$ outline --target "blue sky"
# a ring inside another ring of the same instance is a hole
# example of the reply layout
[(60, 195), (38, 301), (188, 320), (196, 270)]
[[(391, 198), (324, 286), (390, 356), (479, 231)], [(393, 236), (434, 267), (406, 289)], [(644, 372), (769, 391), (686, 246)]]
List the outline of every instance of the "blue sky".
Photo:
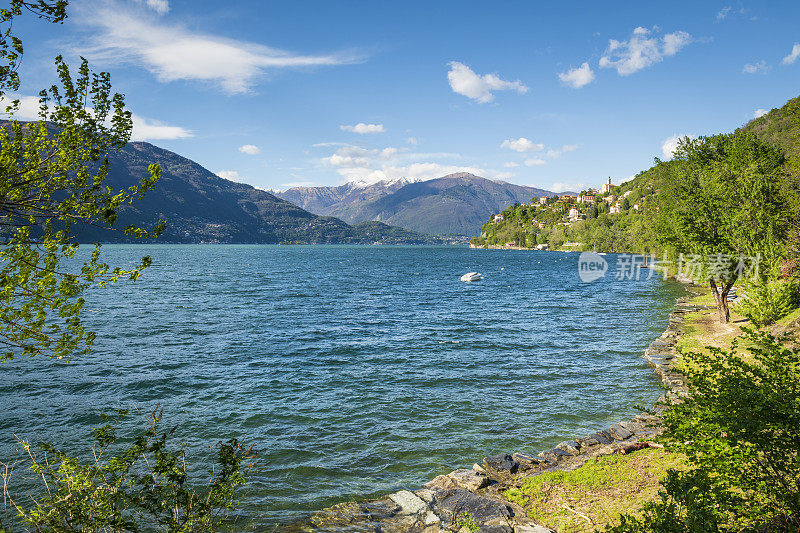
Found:
[(800, 2), (582, 2), (301, 2), (173, 0), (73, 0), (66, 24), (57, 27), (29, 19), (18, 25), (26, 47), (21, 96), (32, 95), (54, 80), (53, 57), (61, 51), (75, 65), (80, 54), (87, 57), (94, 69), (111, 71), (115, 89), (125, 94), (136, 123), (135, 136), (183, 155), (224, 176), (266, 189), (402, 178), (428, 179), (459, 170), (516, 183), (557, 190), (598, 186), (609, 176), (617, 183), (652, 165), (653, 157), (668, 158), (671, 137), (728, 132), (800, 93)]

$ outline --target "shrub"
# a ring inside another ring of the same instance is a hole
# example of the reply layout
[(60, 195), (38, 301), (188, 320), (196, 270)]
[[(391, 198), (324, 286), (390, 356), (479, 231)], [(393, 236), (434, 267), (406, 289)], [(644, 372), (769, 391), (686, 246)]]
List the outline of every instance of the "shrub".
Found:
[(664, 415), (666, 430), (662, 439), (670, 449), (686, 454), (691, 467), (688, 472), (671, 471), (662, 486), (660, 499), (645, 506), (641, 517), (628, 515), (609, 531), (616, 533), (648, 532), (697, 533), (765, 531), (774, 532), (798, 532), (800, 526), (800, 348), (789, 348), (784, 341), (764, 331), (748, 331), (745, 336), (752, 361), (737, 353), (737, 341), (728, 351), (712, 347), (703, 352), (687, 354), (691, 361), (687, 368), (689, 394), (684, 401), (671, 407)]
[(44, 485), (35, 494), (36, 488), (21, 497), (14, 498), (9, 492), (7, 476), (11, 465), (7, 465), (4, 481), (5, 508), (16, 510), (15, 522), (0, 525), (0, 532), (12, 532), (15, 524), (26, 531), (45, 532), (65, 532), (160, 531), (172, 533), (216, 531), (234, 505), (237, 487), (243, 483), (245, 474), (252, 466), (254, 455), (234, 438), (218, 445), (216, 464), (206, 485), (200, 489), (190, 482), (184, 449), (168, 447), (168, 440), (173, 431), (160, 431), (161, 409), (157, 408), (150, 415), (147, 429), (124, 439), (117, 436), (118, 423), (129, 414), (125, 410), (119, 411), (113, 421), (93, 430), (94, 444), (88, 462), (69, 455), (47, 444), (32, 446), (26, 441), (20, 441), (27, 455), (27, 466)]
[(797, 286), (791, 281), (777, 280), (752, 284), (746, 287), (746, 295), (741, 302), (736, 305), (734, 309), (741, 314), (751, 320), (753, 324), (759, 327), (765, 326), (773, 323), (789, 313), (797, 305), (798, 293)]

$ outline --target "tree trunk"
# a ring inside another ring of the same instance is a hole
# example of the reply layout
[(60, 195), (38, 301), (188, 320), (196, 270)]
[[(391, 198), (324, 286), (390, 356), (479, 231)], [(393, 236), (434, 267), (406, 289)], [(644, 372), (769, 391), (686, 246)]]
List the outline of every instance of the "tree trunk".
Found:
[(722, 287), (722, 291), (718, 290), (717, 285), (714, 279), (710, 279), (710, 285), (717, 307), (721, 324), (722, 323), (729, 323), (730, 319), (730, 314), (728, 304), (727, 297), (735, 281), (727, 281)]

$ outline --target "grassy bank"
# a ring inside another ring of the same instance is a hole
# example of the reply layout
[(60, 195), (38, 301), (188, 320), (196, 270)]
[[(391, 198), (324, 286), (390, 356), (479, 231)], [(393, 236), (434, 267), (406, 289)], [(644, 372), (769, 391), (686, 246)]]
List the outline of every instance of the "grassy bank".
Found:
[[(525, 479), (520, 486), (507, 490), (504, 494), (507, 499), (523, 507), (531, 519), (560, 533), (602, 531), (618, 522), (621, 514), (635, 515), (644, 503), (656, 500), (668, 469), (685, 470), (689, 468), (687, 458), (679, 453), (661, 449), (645, 449), (624, 455), (619, 454), (607, 455), (591, 459), (582, 466), (570, 471), (553, 470)], [(694, 287), (696, 295), (685, 304), (699, 306), (698, 310), (687, 314), (681, 328), (681, 335), (676, 346), (677, 354), (676, 369), (686, 368), (687, 363), (681, 355), (693, 352), (707, 352), (710, 345), (727, 351), (744, 328), (751, 326), (749, 320), (732, 310), (731, 323), (720, 324), (710, 289), (703, 287)], [(800, 309), (796, 309), (771, 327), (772, 331), (795, 333), (800, 329)], [(738, 341), (738, 352), (744, 354), (745, 343)]]
[(684, 462), (683, 456), (658, 449), (646, 449), (623, 455), (610, 455), (591, 459), (581, 467), (571, 471), (554, 471), (525, 479), (521, 487), (505, 491), (505, 497), (523, 507), (531, 519), (558, 532), (585, 532), (599, 530), (617, 521), (621, 513), (626, 513), (655, 497), (659, 488), (659, 483), (668, 468), (680, 469)]

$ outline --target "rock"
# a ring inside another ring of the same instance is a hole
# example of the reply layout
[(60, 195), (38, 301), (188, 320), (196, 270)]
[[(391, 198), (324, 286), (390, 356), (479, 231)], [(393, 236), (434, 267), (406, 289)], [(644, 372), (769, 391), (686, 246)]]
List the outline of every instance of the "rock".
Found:
[(510, 454), (501, 454), (499, 455), (492, 456), (484, 458), (484, 464), (487, 468), (502, 471), (507, 471), (513, 474), (517, 471), (519, 465)]
[(511, 516), (511, 511), (507, 506), (499, 501), (476, 495), (464, 489), (439, 490), (435, 495), (432, 505), (437, 510), (440, 517), (444, 512), (448, 517), (448, 522), (454, 523), (462, 513), (469, 513), (478, 523), (483, 523), (495, 518)]
[(389, 498), (397, 504), (401, 509), (401, 514), (416, 514), (427, 508), (426, 502), (410, 491), (406, 490), (402, 490), (388, 496)]
[(542, 462), (540, 458), (526, 453), (521, 453), (517, 452), (517, 453), (512, 454), (512, 458), (519, 463), (522, 464), (528, 463), (533, 464), (538, 464)]
[(609, 431), (605, 430), (593, 434), (592, 436), (598, 440), (600, 444), (611, 444), (614, 440), (611, 435)]
[(433, 489), (451, 489), (456, 488), (454, 483), (451, 478), (445, 475), (439, 475), (432, 480), (428, 482), (423, 485), (424, 488)]
[(626, 428), (620, 423), (618, 423), (611, 426), (609, 431), (614, 439), (619, 440), (624, 440), (632, 436), (633, 436), (633, 432)]
[(600, 441), (595, 437), (590, 435), (590, 436), (581, 437), (576, 439), (581, 448), (593, 446), (600, 444)]
[(475, 463), (472, 468), (475, 472), (483, 474), (487, 474), (487, 470), (477, 463)]
[(543, 526), (535, 525), (534, 526), (528, 525), (519, 525), (514, 528), (514, 533), (556, 533), (550, 529)]
[(425, 526), (427, 527), (435, 525), (440, 525), (441, 521), (437, 515), (431, 511), (429, 511), (426, 516), (425, 521)]
[(463, 469), (459, 469), (448, 474), (448, 477), (454, 482), (457, 487), (463, 488), (472, 491), (476, 491), (489, 485), (490, 481), (486, 475), (473, 470)]
[(574, 441), (563, 441), (556, 446), (556, 450), (557, 449), (564, 451), (574, 456), (579, 454), (579, 449), (580, 445)]
[(424, 488), (414, 492), (417, 496), (427, 503), (430, 503), (433, 499), (434, 494), (434, 490), (425, 488)]

